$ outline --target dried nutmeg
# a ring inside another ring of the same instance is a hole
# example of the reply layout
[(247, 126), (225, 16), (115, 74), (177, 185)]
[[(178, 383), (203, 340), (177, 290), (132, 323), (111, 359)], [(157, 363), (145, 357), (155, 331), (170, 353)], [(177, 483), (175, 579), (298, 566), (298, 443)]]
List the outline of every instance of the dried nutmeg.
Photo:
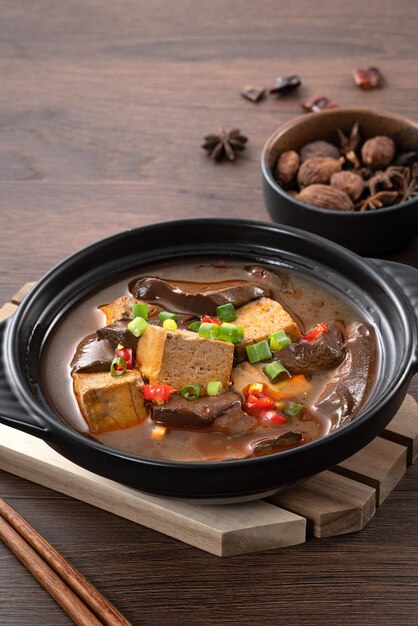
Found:
[(337, 147), (330, 143), (326, 141), (317, 140), (317, 141), (311, 142), (303, 146), (300, 151), (300, 155), (301, 163), (312, 157), (330, 157), (336, 159), (340, 158), (340, 153)]
[(383, 136), (376, 136), (366, 141), (363, 145), (361, 151), (362, 158), (365, 166), (374, 170), (383, 169), (389, 166), (393, 159), (394, 159), (396, 148), (394, 141), (389, 137), (381, 135)]
[(284, 187), (288, 186), (292, 182), (298, 171), (300, 162), (299, 156), (296, 151), (290, 150), (292, 151), (286, 151), (281, 154), (278, 160), (276, 168), (276, 180)]
[(306, 160), (301, 166), (298, 173), (297, 179), (300, 187), (306, 187), (313, 184), (324, 184), (329, 183), (331, 176), (336, 172), (341, 171), (343, 159), (339, 160), (329, 157), (313, 157)]
[(347, 193), (354, 202), (358, 200), (362, 194), (364, 189), (364, 182), (361, 176), (357, 173), (350, 171), (342, 171), (332, 174), (330, 181), (330, 185), (335, 188)]
[(354, 206), (348, 194), (341, 190), (327, 185), (319, 184), (313, 184), (303, 189), (296, 197), (299, 200), (311, 205), (322, 208), (327, 209), (343, 211), (354, 211)]

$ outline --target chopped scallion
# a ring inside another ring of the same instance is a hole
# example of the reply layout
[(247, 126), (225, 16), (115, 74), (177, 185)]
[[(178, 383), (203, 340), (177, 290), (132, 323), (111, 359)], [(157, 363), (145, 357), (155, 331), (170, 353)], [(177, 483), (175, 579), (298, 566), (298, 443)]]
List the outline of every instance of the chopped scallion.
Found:
[(145, 319), (139, 316), (135, 317), (130, 323), (129, 322), (127, 327), (130, 332), (136, 337), (140, 337), (145, 331), (148, 326), (148, 324), (145, 320)]
[(272, 355), (267, 340), (263, 340), (263, 341), (253, 344), (246, 346), (246, 350), (248, 358), (251, 364), (271, 359)]
[(189, 327), (191, 331), (195, 332), (199, 332), (199, 330), (201, 323), (201, 322), (197, 320), (195, 321), (190, 323)]
[(138, 303), (132, 305), (132, 315), (133, 319), (134, 319), (138, 317), (145, 319), (143, 320), (148, 320), (148, 305), (145, 303)]
[(263, 373), (273, 382), (275, 382), (279, 379), (286, 378), (290, 378), (290, 374), (286, 368), (278, 361), (275, 360), (263, 367)]
[(225, 322), (229, 322), (233, 321), (237, 319), (237, 315), (233, 303), (227, 303), (227, 304), (216, 307), (216, 314), (219, 319)]
[(228, 323), (222, 323), (219, 327), (218, 335), (218, 339), (224, 341), (230, 341), (234, 343), (238, 343), (243, 340), (244, 332), (242, 326), (236, 326), (232, 324)]
[(159, 313), (159, 320), (163, 323), (165, 320), (170, 319), (176, 321), (177, 321), (177, 314), (166, 311), (163, 311)]
[(208, 383), (207, 388), (207, 395), (210, 396), (214, 396), (218, 395), (222, 392), (223, 388), (222, 383), (219, 381), (212, 381)]
[(302, 404), (297, 403), (289, 401), (288, 403), (287, 401), (285, 408), (283, 412), (288, 416), (291, 417), (297, 417), (305, 408), (306, 407)]
[(271, 350), (278, 351), (283, 349), (291, 344), (291, 339), (286, 335), (285, 331), (281, 330), (271, 334), (269, 340)]
[(179, 391), (180, 395), (184, 398), (188, 400), (196, 400), (201, 394), (201, 390), (199, 385), (194, 384), (190, 384), (182, 387)]
[(200, 337), (211, 339), (215, 339), (218, 337), (219, 329), (219, 325), (212, 323), (211, 323), (204, 322), (200, 324), (199, 330), (198, 332)]

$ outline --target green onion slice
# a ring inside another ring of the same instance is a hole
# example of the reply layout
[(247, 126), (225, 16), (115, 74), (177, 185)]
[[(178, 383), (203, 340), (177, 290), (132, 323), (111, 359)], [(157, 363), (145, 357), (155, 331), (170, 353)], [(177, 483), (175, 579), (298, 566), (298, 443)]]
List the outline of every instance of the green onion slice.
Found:
[(238, 343), (241, 342), (244, 336), (244, 332), (243, 327), (234, 325), (229, 323), (223, 323), (219, 326), (218, 335), (218, 339), (224, 341), (230, 341), (234, 343)]
[(135, 317), (130, 323), (129, 322), (127, 327), (130, 332), (136, 337), (140, 337), (145, 331), (148, 326), (147, 320), (146, 322), (144, 318), (143, 318), (139, 316)]
[(177, 321), (177, 314), (166, 311), (163, 311), (159, 313), (159, 320), (163, 323), (165, 320), (170, 319), (174, 321)]
[(295, 417), (299, 415), (305, 408), (306, 407), (302, 404), (297, 403), (289, 401), (290, 402), (287, 402), (285, 407), (283, 411), (287, 416), (291, 417)]
[(237, 319), (237, 315), (233, 303), (227, 303), (227, 304), (216, 307), (216, 317), (225, 322), (229, 322), (233, 321)]
[(271, 380), (269, 381), (275, 382), (279, 379), (290, 378), (290, 374), (286, 368), (280, 362), (275, 360), (263, 367), (263, 373)]
[(200, 337), (211, 339), (215, 339), (218, 338), (219, 329), (219, 325), (218, 325), (214, 323), (208, 323), (204, 322), (200, 324), (199, 330), (198, 332)]
[(285, 331), (281, 330), (270, 335), (269, 341), (270, 345), (270, 349), (275, 351), (279, 351), (291, 344), (291, 339), (286, 335)]
[(271, 359), (272, 357), (271, 351), (267, 340), (263, 340), (263, 341), (253, 344), (246, 346), (247, 357), (251, 364)]
[(124, 359), (120, 357), (114, 357), (111, 363), (110, 370), (111, 375), (117, 377), (115, 376), (120, 376), (124, 374), (126, 372), (127, 366), (125, 359)]
[(207, 395), (210, 396), (214, 396), (218, 395), (222, 392), (223, 388), (222, 382), (218, 381), (212, 381), (208, 383), (207, 388)]
[(196, 400), (201, 394), (201, 390), (199, 385), (194, 384), (190, 384), (182, 387), (179, 391), (180, 395), (184, 398), (188, 400)]
[(132, 305), (132, 315), (133, 319), (139, 317), (145, 320), (148, 320), (148, 305), (145, 303), (138, 303)]
[(194, 321), (190, 323), (189, 328), (191, 331), (195, 332), (199, 332), (199, 329), (201, 325), (201, 322), (199, 321)]

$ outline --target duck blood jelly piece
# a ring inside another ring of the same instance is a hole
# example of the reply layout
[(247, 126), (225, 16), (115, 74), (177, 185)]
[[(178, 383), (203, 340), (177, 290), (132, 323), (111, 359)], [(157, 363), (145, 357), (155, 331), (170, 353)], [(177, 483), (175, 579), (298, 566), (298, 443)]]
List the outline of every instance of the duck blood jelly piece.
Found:
[(276, 83), (274, 87), (270, 89), (270, 94), (286, 95), (290, 93), (296, 89), (301, 85), (301, 81), (299, 76), (295, 75), (290, 75), (277, 78)]
[(377, 67), (368, 67), (370, 68), (363, 69), (359, 68), (353, 70), (353, 75), (355, 82), (360, 88), (365, 89), (371, 89), (375, 88), (382, 87), (384, 83), (384, 79), (380, 71)]
[(319, 112), (323, 110), (337, 108), (340, 106), (335, 102), (324, 96), (315, 96), (301, 103), (301, 108), (307, 112)]

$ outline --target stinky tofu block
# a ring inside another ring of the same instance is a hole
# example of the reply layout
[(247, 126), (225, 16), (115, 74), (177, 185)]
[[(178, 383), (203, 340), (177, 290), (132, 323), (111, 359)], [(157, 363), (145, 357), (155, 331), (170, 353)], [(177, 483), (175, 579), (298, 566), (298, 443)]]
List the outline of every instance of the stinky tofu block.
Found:
[[(105, 304), (98, 307), (106, 316), (106, 324), (109, 325), (121, 319), (132, 319), (132, 304), (140, 304), (144, 302), (130, 295), (125, 295), (108, 304)], [(162, 310), (159, 306), (148, 304), (148, 317), (150, 318), (157, 317), (159, 312)]]
[(237, 347), (238, 354), (245, 356), (245, 346), (254, 343), (267, 339), (273, 333), (280, 330), (284, 330), (291, 340), (294, 341), (300, 338), (301, 334), (296, 323), (278, 302), (266, 297), (262, 297), (243, 306), (236, 310), (237, 318), (233, 323), (239, 326), (242, 326), (244, 330), (244, 339)]
[(199, 337), (197, 333), (185, 330), (168, 331), (161, 327), (149, 325), (145, 332), (139, 339), (136, 356), (139, 368), (150, 384), (168, 384), (176, 388), (189, 384), (196, 384), (205, 388), (210, 381), (221, 381), (224, 389), (228, 388), (233, 364), (234, 347), (232, 343)]
[(89, 427), (90, 431), (94, 434), (130, 427), (142, 422), (147, 416), (147, 412), (141, 390), (143, 386), (143, 380), (141, 374), (138, 370), (128, 370), (121, 376), (112, 376), (109, 372), (72, 374), (74, 390), (81, 412)]

